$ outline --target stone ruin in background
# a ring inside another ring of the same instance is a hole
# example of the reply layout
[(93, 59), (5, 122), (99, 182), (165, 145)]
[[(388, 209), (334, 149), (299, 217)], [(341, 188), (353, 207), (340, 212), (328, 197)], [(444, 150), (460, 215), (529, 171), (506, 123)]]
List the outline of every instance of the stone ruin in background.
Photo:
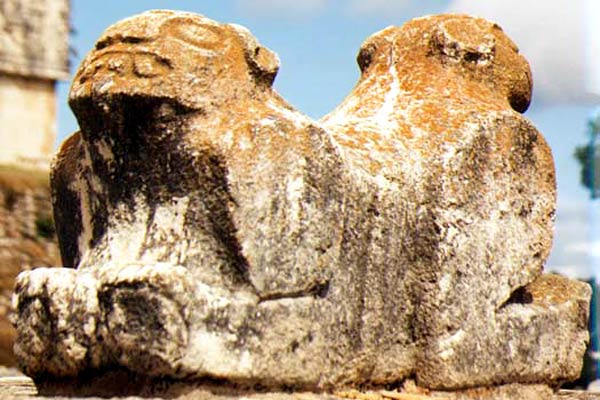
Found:
[(246, 29), (187, 13), (154, 10), (114, 24), (104, 33), (80, 67), (71, 87), (70, 102), (81, 129), (64, 142), (55, 160), (52, 175), (54, 211), (65, 269), (39, 269), (21, 274), (16, 287), (18, 341), (15, 350), (24, 371), (36, 379), (74, 377), (91, 370), (122, 368), (144, 376), (182, 379), (211, 378), (237, 384), (320, 391), (365, 385), (379, 387), (412, 378), (425, 389), (451, 390), (516, 383), (554, 385), (578, 378), (588, 337), (586, 324), (591, 290), (585, 284), (541, 272), (551, 247), (555, 202), (555, 176), (551, 152), (542, 135), (521, 114), (529, 105), (532, 81), (528, 63), (498, 26), (483, 19), (456, 15), (426, 17), (380, 31), (366, 40), (358, 54), (361, 78), (343, 103), (320, 121), (313, 121), (294, 109), (271, 88), (280, 64), (276, 55), (260, 45)]
[(55, 87), (57, 81), (69, 79), (69, 20), (70, 0), (1, 0), (0, 8), (0, 163), (17, 165), (24, 167), (48, 170), (56, 138), (56, 98)]

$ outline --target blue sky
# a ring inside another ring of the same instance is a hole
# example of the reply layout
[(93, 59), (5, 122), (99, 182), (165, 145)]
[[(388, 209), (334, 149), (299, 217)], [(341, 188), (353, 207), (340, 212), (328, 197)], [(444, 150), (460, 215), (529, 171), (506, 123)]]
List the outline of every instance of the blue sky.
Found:
[[(534, 102), (526, 114), (544, 135), (552, 147), (557, 167), (559, 199), (555, 245), (548, 263), (550, 269), (585, 278), (591, 274), (592, 255), (600, 252), (600, 238), (593, 238), (589, 215), (591, 206), (587, 194), (578, 183), (578, 167), (572, 156), (575, 145), (585, 142), (586, 122), (595, 105), (600, 105), (600, 38), (600, 31), (594, 32), (600, 24), (600, 13), (598, 0), (547, 0), (543, 2), (536, 0), (246, 0), (195, 1), (189, 0), (104, 0), (100, 2), (79, 0), (71, 0), (72, 8), (71, 20), (75, 31), (70, 43), (78, 55), (71, 58), (73, 72), (104, 29), (118, 20), (149, 9), (166, 8), (196, 12), (216, 20), (244, 25), (266, 46), (279, 55), (282, 64), (274, 86), (290, 103), (313, 118), (319, 118), (334, 108), (353, 87), (358, 77), (355, 55), (361, 43), (373, 33), (390, 25), (401, 25), (411, 18), (433, 13), (464, 12), (483, 16), (498, 22), (517, 44), (532, 65), (534, 76)], [(66, 104), (69, 81), (58, 85), (59, 142), (77, 129), (77, 124)]]

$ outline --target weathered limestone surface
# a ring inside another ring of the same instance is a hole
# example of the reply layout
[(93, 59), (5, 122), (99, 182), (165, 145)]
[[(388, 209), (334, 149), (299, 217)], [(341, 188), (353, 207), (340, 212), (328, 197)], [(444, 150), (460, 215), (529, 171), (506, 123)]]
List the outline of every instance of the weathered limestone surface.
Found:
[(348, 99), (320, 122), (312, 121), (289, 106), (272, 88), (279, 61), (242, 27), (217, 23), (198, 15), (155, 10), (118, 23), (107, 30), (81, 65), (71, 88), (70, 103), (82, 129), (63, 144), (54, 164), (52, 180), (55, 215), (64, 266), (74, 268), (40, 269), (19, 275), (16, 291), (18, 341), (14, 349), (26, 374), (35, 377), (72, 377), (89, 370), (123, 368), (150, 377), (223, 379), (234, 384), (319, 390), (353, 386), (392, 384), (414, 376), (421, 387), (453, 390), (515, 383), (555, 384), (578, 377), (587, 338), (588, 286), (559, 277), (542, 275), (542, 268), (551, 246), (555, 196), (554, 166), (548, 145), (534, 127), (518, 113), (527, 108), (531, 94), (531, 71), (513, 43), (491, 22), (464, 16), (437, 16), (414, 20), (401, 28), (390, 27), (368, 38), (357, 57), (363, 75)]

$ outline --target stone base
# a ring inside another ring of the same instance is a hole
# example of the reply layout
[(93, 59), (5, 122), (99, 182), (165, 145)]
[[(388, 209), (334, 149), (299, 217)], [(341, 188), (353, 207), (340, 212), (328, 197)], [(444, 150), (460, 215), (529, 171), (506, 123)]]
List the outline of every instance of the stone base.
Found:
[(600, 400), (600, 393), (561, 390), (557, 392), (544, 385), (525, 385), (513, 384), (490, 388), (478, 388), (462, 391), (428, 391), (415, 386), (412, 382), (405, 383), (402, 388), (386, 390), (351, 390), (328, 393), (294, 392), (292, 388), (266, 392), (262, 387), (247, 387), (215, 381), (201, 381), (187, 382), (158, 379), (151, 379), (123, 371), (112, 371), (83, 377), (76, 380), (52, 380), (35, 382), (26, 376), (0, 377), (0, 398), (7, 400), (22, 400), (43, 397), (59, 399), (63, 398), (92, 400), (106, 397), (137, 399), (153, 397), (204, 400), (232, 400), (236, 399), (269, 400), (342, 400), (346, 399), (361, 400), (544, 400)]

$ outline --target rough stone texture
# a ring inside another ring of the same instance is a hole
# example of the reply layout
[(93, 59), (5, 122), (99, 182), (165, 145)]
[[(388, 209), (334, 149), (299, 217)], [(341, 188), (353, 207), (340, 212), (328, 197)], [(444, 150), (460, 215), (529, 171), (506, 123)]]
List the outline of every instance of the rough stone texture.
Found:
[(3, 0), (0, 4), (0, 73), (5, 73), (50, 80), (67, 79), (69, 73), (68, 64), (69, 0)]
[(555, 197), (554, 169), (549, 148), (534, 127), (519, 114), (530, 103), (531, 79), (528, 64), (498, 27), (486, 21), (462, 16), (438, 16), (415, 20), (400, 28), (390, 27), (369, 38), (358, 53), (362, 77), (349, 97), (319, 124), (290, 108), (271, 88), (278, 66), (278, 58), (239, 26), (220, 24), (194, 14), (154, 11), (118, 23), (105, 32), (80, 67), (71, 88), (70, 103), (82, 129), (63, 144), (53, 168), (53, 201), (64, 266), (77, 269), (39, 269), (19, 275), (16, 292), (18, 342), (14, 348), (25, 372), (39, 380), (46, 376), (73, 377), (86, 371), (119, 367), (150, 377), (225, 379), (230, 384), (317, 390), (363, 385), (380, 386), (415, 377), (420, 386), (432, 389), (458, 389), (514, 383), (554, 384), (578, 377), (586, 341), (590, 289), (584, 284), (540, 274), (551, 245)]

